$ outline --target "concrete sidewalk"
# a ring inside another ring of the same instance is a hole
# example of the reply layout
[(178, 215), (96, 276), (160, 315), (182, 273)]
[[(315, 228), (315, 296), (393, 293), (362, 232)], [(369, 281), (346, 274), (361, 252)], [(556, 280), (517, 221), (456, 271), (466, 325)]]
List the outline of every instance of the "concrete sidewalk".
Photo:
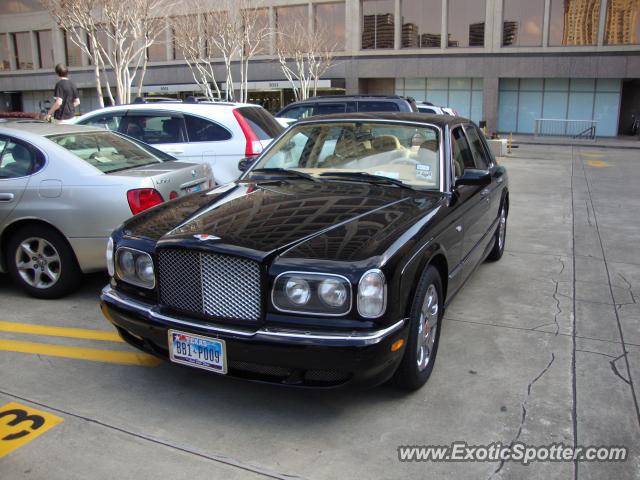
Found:
[[(599, 148), (630, 149), (636, 149), (640, 150), (640, 137), (629, 136), (613, 137), (599, 137), (594, 140), (580, 139), (575, 139), (568, 137), (536, 137), (532, 135), (522, 135), (518, 134), (513, 136), (513, 143), (515, 146), (522, 145), (528, 145), (567, 146), (575, 146)], [(500, 139), (508, 139), (508, 134), (501, 134)]]
[[(167, 363), (154, 366), (117, 364), (11, 351), (0, 348), (0, 407), (12, 401), (59, 416), (65, 421), (0, 459), (0, 478), (42, 480), (135, 478), (140, 480), (162, 478), (399, 479), (638, 479), (640, 475), (640, 417), (637, 388), (640, 377), (640, 235), (639, 155), (621, 149), (523, 145), (501, 161), (510, 171), (510, 205), (505, 254), (499, 262), (482, 264), (445, 312), (437, 363), (426, 387), (410, 395), (386, 385), (370, 391), (322, 391), (298, 390), (234, 380)], [(449, 445), (460, 440), (472, 445), (519, 442), (534, 446), (556, 444), (626, 446), (630, 457), (624, 462), (536, 462), (527, 466), (510, 462), (399, 462), (399, 445)], [(98, 310), (98, 295), (107, 275), (89, 276), (82, 290), (68, 298), (51, 302), (28, 299), (0, 274), (0, 321), (110, 331), (114, 331)], [(124, 343), (29, 334), (0, 330), (0, 340), (133, 351)]]

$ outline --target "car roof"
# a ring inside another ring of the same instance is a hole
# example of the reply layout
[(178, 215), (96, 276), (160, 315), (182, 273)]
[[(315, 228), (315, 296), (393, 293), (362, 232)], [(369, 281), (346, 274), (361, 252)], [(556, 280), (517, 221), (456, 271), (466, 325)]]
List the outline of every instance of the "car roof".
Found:
[(369, 95), (363, 94), (361, 95), (327, 95), (311, 97), (304, 100), (293, 102), (286, 106), (297, 104), (302, 104), (314, 102), (330, 102), (334, 103), (337, 101), (361, 101), (359, 100), (368, 101), (368, 100), (375, 101), (386, 101), (395, 102), (400, 101), (409, 102), (410, 100), (406, 97), (395, 95)]
[(47, 122), (35, 121), (11, 121), (0, 123), (0, 130), (16, 130), (20, 132), (26, 132), (37, 135), (45, 136), (59, 134), (66, 134), (82, 132), (89, 132), (93, 131), (98, 132), (105, 132), (104, 128), (80, 125), (62, 124), (56, 124)]
[(132, 110), (138, 110), (142, 111), (149, 110), (162, 110), (184, 112), (200, 114), (205, 113), (207, 108), (213, 108), (217, 111), (225, 109), (232, 109), (242, 107), (262, 107), (256, 104), (242, 103), (218, 102), (163, 102), (130, 104), (111, 106), (89, 112), (93, 114), (98, 113), (105, 113), (113, 111)]
[(358, 121), (363, 120), (377, 121), (386, 120), (404, 122), (421, 122), (434, 124), (440, 126), (450, 126), (462, 123), (473, 123), (468, 119), (463, 117), (415, 112), (395, 112), (363, 113), (355, 112), (353, 113), (345, 113), (325, 115), (320, 115), (306, 118), (297, 122), (296, 125), (310, 123), (315, 123), (325, 121), (354, 120)]

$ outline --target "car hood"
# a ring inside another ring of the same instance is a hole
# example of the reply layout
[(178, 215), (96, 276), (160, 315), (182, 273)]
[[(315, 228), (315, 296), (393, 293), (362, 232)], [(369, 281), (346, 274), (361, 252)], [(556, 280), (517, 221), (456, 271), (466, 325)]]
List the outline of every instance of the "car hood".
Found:
[(204, 248), (223, 253), (237, 254), (260, 260), (276, 252), (285, 257), (357, 261), (380, 253), (404, 232), (435, 208), (441, 195), (437, 193), (414, 192), (401, 188), (353, 182), (325, 181), (315, 183), (304, 181), (285, 182), (235, 183), (201, 194), (192, 195), (142, 213), (125, 224), (125, 235), (148, 238), (158, 242), (158, 246), (182, 246), (188, 248)]

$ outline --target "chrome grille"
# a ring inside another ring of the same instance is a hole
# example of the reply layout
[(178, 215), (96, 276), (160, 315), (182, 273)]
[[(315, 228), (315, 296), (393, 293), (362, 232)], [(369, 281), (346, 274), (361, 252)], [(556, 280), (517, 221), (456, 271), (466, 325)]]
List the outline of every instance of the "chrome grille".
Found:
[(260, 271), (258, 263), (254, 261), (230, 256), (176, 249), (163, 249), (158, 252), (158, 278), (161, 304), (177, 310), (222, 319), (256, 321), (261, 317), (261, 302)]

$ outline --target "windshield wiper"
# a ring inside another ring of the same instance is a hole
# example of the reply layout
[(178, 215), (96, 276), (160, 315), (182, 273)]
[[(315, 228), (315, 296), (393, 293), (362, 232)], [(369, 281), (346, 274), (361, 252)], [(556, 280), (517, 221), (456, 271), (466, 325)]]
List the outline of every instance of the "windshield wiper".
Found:
[(320, 176), (327, 176), (340, 177), (354, 180), (358, 180), (371, 183), (384, 183), (394, 185), (403, 188), (414, 190), (414, 188), (399, 180), (380, 175), (376, 175), (364, 172), (343, 172), (332, 171), (321, 173)]
[[(283, 168), (260, 168), (251, 170), (250, 174), (259, 173), (269, 176), (273, 175), (280, 176), (296, 177), (298, 178), (317, 182), (319, 180), (312, 175), (302, 172), (296, 170), (292, 170)], [(250, 177), (245, 180), (249, 180), (252, 178)]]

